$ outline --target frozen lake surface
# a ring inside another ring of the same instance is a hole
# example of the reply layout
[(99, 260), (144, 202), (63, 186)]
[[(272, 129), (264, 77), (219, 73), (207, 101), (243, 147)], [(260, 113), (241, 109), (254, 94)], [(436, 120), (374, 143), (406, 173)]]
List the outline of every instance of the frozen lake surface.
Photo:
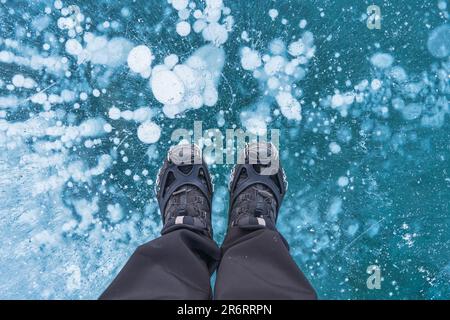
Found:
[[(280, 152), (290, 188), (282, 207), (278, 226), (291, 245), (291, 253), (323, 299), (375, 298), (394, 299), (450, 299), (450, 125), (449, 112), (450, 84), (450, 29), (447, 0), (382, 1), (380, 29), (367, 28), (367, 2), (303, 0), (276, 1), (184, 0), (86, 1), (0, 0), (0, 243), (0, 299), (94, 299), (104, 290), (137, 246), (160, 235), (161, 221), (154, 195), (155, 176), (170, 145), (172, 131), (182, 128), (193, 130), (194, 121), (202, 121), (203, 129), (241, 128), (256, 134), (265, 134), (272, 129), (281, 129)], [(210, 161), (215, 181), (213, 220), (216, 241), (222, 242), (226, 228), (227, 184), (231, 166)], [(369, 266), (378, 266), (382, 277), (381, 289), (369, 290), (366, 283)]]

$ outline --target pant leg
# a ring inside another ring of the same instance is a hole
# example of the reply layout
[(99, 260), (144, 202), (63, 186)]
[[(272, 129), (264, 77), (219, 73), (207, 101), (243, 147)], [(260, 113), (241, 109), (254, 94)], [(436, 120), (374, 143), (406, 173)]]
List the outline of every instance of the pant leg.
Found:
[(290, 255), (286, 241), (278, 232), (266, 228), (250, 231), (234, 227), (229, 230), (222, 247), (222, 259), (218, 268), (215, 289), (215, 299), (317, 299), (315, 291)]
[(220, 257), (220, 250), (213, 240), (203, 235), (187, 229), (179, 229), (166, 234), (143, 245), (137, 249), (117, 276), (99, 299), (211, 299), (210, 277), (215, 268)]

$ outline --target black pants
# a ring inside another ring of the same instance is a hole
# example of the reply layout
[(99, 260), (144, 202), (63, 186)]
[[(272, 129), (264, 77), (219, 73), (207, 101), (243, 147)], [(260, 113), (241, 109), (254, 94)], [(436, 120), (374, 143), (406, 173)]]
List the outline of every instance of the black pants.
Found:
[[(233, 228), (229, 230), (221, 249), (212, 239), (187, 229), (175, 230), (143, 245), (137, 249), (115, 279), (100, 297), (100, 299), (213, 299), (272, 299), (316, 299), (316, 293), (290, 255), (287, 243), (278, 232), (267, 229), (248, 231), (237, 228)], [(217, 275), (213, 297), (210, 283), (210, 277), (217, 268)]]

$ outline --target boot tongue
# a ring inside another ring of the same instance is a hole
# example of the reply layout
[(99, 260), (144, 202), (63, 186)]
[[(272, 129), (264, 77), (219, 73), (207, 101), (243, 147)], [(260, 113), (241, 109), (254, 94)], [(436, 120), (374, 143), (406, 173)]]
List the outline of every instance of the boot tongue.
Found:
[(166, 217), (187, 216), (197, 217), (201, 215), (202, 212), (209, 212), (209, 206), (206, 199), (203, 195), (200, 190), (193, 186), (187, 186), (175, 191), (169, 199), (165, 214)]
[(209, 227), (208, 228), (207, 214), (209, 211), (209, 206), (208, 202), (199, 189), (194, 186), (185, 186), (174, 192), (169, 199), (165, 214), (165, 222), (161, 233), (164, 234), (177, 229), (187, 228), (193, 230), (199, 231), (211, 237), (213, 236)]

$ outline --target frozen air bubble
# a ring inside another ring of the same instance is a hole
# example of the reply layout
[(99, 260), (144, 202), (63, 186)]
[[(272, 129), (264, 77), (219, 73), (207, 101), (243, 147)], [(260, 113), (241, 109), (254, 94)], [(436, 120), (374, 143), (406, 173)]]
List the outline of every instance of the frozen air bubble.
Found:
[(177, 55), (173, 54), (172, 54), (168, 56), (164, 59), (164, 64), (170, 69), (171, 69), (178, 63), (179, 59)]
[(168, 70), (164, 70), (159, 72), (154, 73), (150, 80), (151, 86), (152, 91), (156, 99), (160, 102), (164, 104), (170, 104), (172, 105), (181, 102), (185, 93), (185, 88), (181, 80), (177, 76), (174, 72)]
[(160, 127), (155, 123), (150, 121), (147, 121), (143, 123), (138, 127), (137, 133), (139, 140), (147, 144), (151, 144), (156, 142), (160, 139), (161, 131)]
[(203, 29), (202, 34), (204, 39), (213, 43), (214, 45), (219, 46), (223, 44), (227, 41), (228, 37), (228, 33), (225, 27), (224, 26), (217, 23), (210, 23), (208, 26)]
[(82, 46), (77, 40), (73, 39), (68, 39), (65, 45), (65, 51), (71, 55), (77, 56), (81, 54), (83, 50), (83, 48)]
[(302, 30), (303, 29), (305, 28), (307, 24), (307, 20), (303, 19), (302, 19), (299, 24), (299, 26)]
[(25, 77), (21, 74), (17, 74), (13, 76), (12, 80), (12, 84), (16, 87), (22, 87), (24, 85), (25, 81)]
[(388, 68), (392, 65), (393, 61), (393, 57), (391, 55), (384, 53), (377, 53), (373, 55), (370, 60), (372, 64), (373, 65), (378, 68), (383, 69)]
[(188, 0), (172, 0), (172, 4), (173, 8), (177, 10), (178, 11), (182, 10), (186, 8), (189, 2)]
[(341, 152), (341, 148), (340, 145), (335, 142), (331, 142), (329, 145), (329, 150), (330, 148), (331, 153), (336, 154), (340, 153)]
[(427, 46), (430, 53), (435, 57), (439, 58), (443, 58), (447, 57), (450, 53), (450, 25), (444, 24), (434, 29), (430, 34), (427, 42)]
[(195, 33), (199, 33), (201, 32), (206, 28), (207, 24), (204, 19), (199, 19), (195, 21), (193, 25), (193, 29)]
[(190, 10), (188, 9), (183, 9), (178, 12), (178, 17), (182, 20), (187, 20), (189, 18), (190, 14)]
[(268, 13), (271, 19), (274, 20), (277, 18), (279, 13), (278, 14), (278, 10), (274, 9), (270, 9)]
[(181, 21), (177, 23), (176, 27), (176, 31), (180, 36), (184, 37), (190, 34), (191, 30), (191, 26), (188, 22), (184, 21)]
[(251, 49), (248, 47), (244, 47), (241, 52), (241, 64), (244, 70), (254, 70), (261, 66), (261, 58), (260, 53), (256, 51)]
[(299, 40), (291, 43), (288, 48), (288, 52), (293, 56), (298, 56), (304, 53), (305, 51), (305, 47), (304, 43), (300, 40)]
[(131, 70), (137, 73), (140, 73), (150, 69), (152, 61), (153, 61), (154, 57), (151, 51), (146, 45), (140, 45), (135, 47), (129, 52), (127, 60), (128, 65)]
[(402, 108), (401, 111), (404, 118), (404, 119), (408, 120), (412, 120), (416, 119), (421, 115), (422, 111), (422, 107), (420, 104), (416, 103), (411, 103)]
[(344, 176), (340, 176), (342, 177), (339, 177), (337, 183), (339, 187), (344, 187), (348, 185), (349, 184), (349, 180), (348, 177)]
[(116, 120), (120, 119), (121, 115), (121, 110), (119, 108), (115, 107), (111, 107), (109, 110), (108, 115), (112, 120)]
[(299, 102), (293, 97), (291, 93), (287, 92), (279, 92), (276, 97), (277, 104), (279, 105), (281, 113), (288, 119), (300, 121), (301, 119), (301, 107)]

